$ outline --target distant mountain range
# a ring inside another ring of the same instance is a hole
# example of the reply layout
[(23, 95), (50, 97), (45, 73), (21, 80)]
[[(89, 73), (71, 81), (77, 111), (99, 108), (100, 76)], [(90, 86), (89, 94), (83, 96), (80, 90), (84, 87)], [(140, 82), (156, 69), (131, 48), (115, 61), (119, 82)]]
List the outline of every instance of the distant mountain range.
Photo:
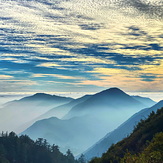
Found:
[[(61, 147), (61, 151), (66, 151), (69, 147), (73, 151), (75, 155), (76, 155), (82, 152), (98, 141), (100, 139), (107, 133), (113, 130), (121, 124), (136, 112), (140, 111), (140, 110), (149, 106), (149, 101), (154, 103), (155, 102), (139, 97), (140, 100), (136, 100), (138, 97), (134, 97), (130, 96), (121, 90), (117, 88), (113, 88), (100, 92), (94, 95), (87, 96), (74, 100), (69, 103), (52, 109), (40, 116), (40, 120), (36, 122), (21, 134), (28, 134), (31, 138), (35, 139), (39, 137), (45, 138), (51, 143), (56, 143)], [(58, 114), (58, 112), (61, 112), (60, 117), (64, 116), (62, 120), (55, 117), (48, 118), (51, 116), (54, 116)], [(67, 111), (68, 112), (65, 116), (64, 115)], [(42, 119), (47, 118), (49, 119)]]
[(57, 106), (62, 105), (69, 102), (73, 100), (72, 98), (63, 97), (52, 95), (41, 93), (37, 93), (37, 94), (27, 97), (7, 103), (4, 107), (0, 109), (0, 130), (3, 131), (13, 131), (18, 133), (24, 129), (19, 127), (26, 123), (32, 120), (46, 112), (50, 109)]
[(90, 98), (92, 95), (86, 95), (80, 98), (76, 99), (75, 99), (71, 101), (70, 102), (63, 105), (61, 105), (57, 107), (53, 108), (45, 113), (38, 118), (40, 119), (49, 118), (55, 116), (53, 117), (63, 118), (63, 116), (64, 116), (75, 106), (81, 103), (82, 103)]
[[(38, 138), (38, 137), (45, 138), (52, 144), (57, 144), (62, 152), (66, 152), (68, 148), (69, 149), (76, 155), (80, 153), (86, 149), (92, 144), (96, 142), (98, 139), (97, 129), (94, 124), (89, 122), (95, 121), (93, 120), (95, 119), (90, 119), (90, 117), (76, 117), (66, 120), (61, 120), (55, 117), (51, 117), (51, 118), (41, 120), (34, 123), (33, 125), (23, 132), (20, 134), (25, 134), (30, 136), (34, 140)], [(91, 136), (95, 135), (94, 136), (94, 137)]]
[(156, 102), (150, 99), (150, 98), (138, 96), (132, 96), (134, 99), (142, 103), (148, 107), (150, 107), (154, 105), (155, 103), (156, 105)]
[(110, 112), (108, 113), (109, 115), (111, 110), (116, 111), (118, 112), (123, 110), (129, 112), (131, 116), (132, 114), (133, 113), (141, 109), (147, 107), (147, 105), (145, 105), (141, 102), (136, 100), (136, 99), (131, 96), (130, 96), (121, 90), (117, 88), (112, 88), (105, 90), (96, 94), (91, 96), (88, 100), (73, 107), (70, 111), (64, 118), (64, 119), (68, 119), (77, 116), (90, 115), (94, 114), (99, 115), (95, 112), (103, 112), (105, 109), (106, 113), (108, 111)]
[(57, 107), (55, 107), (49, 110), (43, 114), (30, 121), (29, 121), (21, 126), (21, 128), (24, 128), (25, 129), (29, 127), (35, 122), (39, 120), (45, 119), (53, 117), (62, 118), (64, 116), (70, 111), (72, 107), (78, 104), (83, 102), (88, 99), (91, 95), (86, 95), (80, 98), (74, 99), (68, 103), (61, 105)]
[(85, 157), (89, 160), (94, 157), (101, 157), (104, 152), (106, 152), (111, 145), (116, 143), (124, 138), (130, 134), (141, 119), (146, 119), (152, 111), (156, 112), (156, 111), (162, 107), (163, 107), (163, 100), (153, 106), (149, 108), (144, 109), (135, 114), (121, 125), (116, 129), (113, 131), (109, 133), (103, 138), (101, 140), (91, 147), (85, 152), (84, 153)]

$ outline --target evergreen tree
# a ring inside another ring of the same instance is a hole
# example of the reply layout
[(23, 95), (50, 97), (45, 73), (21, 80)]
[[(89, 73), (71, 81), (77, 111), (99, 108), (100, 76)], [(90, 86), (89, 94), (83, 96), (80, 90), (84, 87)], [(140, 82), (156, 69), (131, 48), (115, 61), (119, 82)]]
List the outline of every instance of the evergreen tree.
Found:
[(6, 133), (1, 133), (0, 136), (0, 163), (78, 163), (78, 162), (74, 157), (70, 150), (67, 151), (66, 155), (65, 155), (59, 151), (59, 147), (56, 145), (52, 145), (52, 146), (44, 139), (40, 138), (35, 141), (31, 140), (28, 136), (24, 135), (23, 135), (19, 137), (13, 132), (12, 132), (8, 134)]
[(75, 163), (75, 160), (73, 155), (70, 150), (69, 148), (66, 153), (67, 159), (67, 163)]
[(78, 159), (78, 163), (86, 163), (86, 162), (85, 158), (83, 154), (81, 154), (81, 155)]

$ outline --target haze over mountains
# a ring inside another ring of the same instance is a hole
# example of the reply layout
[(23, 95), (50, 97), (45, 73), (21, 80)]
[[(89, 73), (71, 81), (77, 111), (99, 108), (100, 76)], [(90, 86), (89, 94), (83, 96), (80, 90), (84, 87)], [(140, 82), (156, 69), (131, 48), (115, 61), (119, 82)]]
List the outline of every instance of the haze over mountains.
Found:
[(4, 107), (0, 109), (0, 127), (1, 131), (13, 131), (18, 133), (23, 130), (22, 129), (21, 126), (26, 123), (32, 120), (41, 115), (53, 107), (55, 107), (69, 102), (73, 100), (72, 98), (61, 97), (53, 95), (53, 96), (48, 94), (40, 93), (35, 94), (35, 95), (23, 98), (19, 100), (14, 101), (7, 103)]
[(135, 126), (139, 123), (141, 119), (146, 119), (152, 111), (156, 112), (156, 111), (162, 107), (163, 107), (163, 100), (153, 106), (149, 108), (144, 109), (136, 113), (130, 118), (117, 128), (113, 131), (109, 133), (98, 142), (87, 150), (88, 151), (84, 152), (85, 157), (89, 160), (94, 157), (101, 157), (104, 152), (106, 152), (111, 145), (116, 143), (126, 137), (131, 134)]
[(22, 124), (21, 129), (25, 129), (32, 125), (35, 122), (39, 120), (53, 117), (61, 118), (67, 114), (71, 109), (74, 106), (78, 104), (83, 102), (88, 99), (91, 95), (86, 95), (80, 98), (74, 99), (68, 103), (61, 105), (57, 107), (55, 107), (51, 109), (43, 114), (30, 121), (29, 121), (23, 125)]
[(136, 112), (140, 110), (149, 106), (149, 101), (154, 103), (154, 101), (139, 97), (144, 103), (138, 101), (121, 90), (117, 88), (111, 88), (106, 90), (90, 96), (85, 96), (79, 99), (73, 101), (69, 103), (50, 110), (46, 113), (39, 117), (39, 118), (47, 116), (47, 118), (50, 117), (50, 113), (52, 113), (52, 116), (60, 110), (61, 112), (67, 110), (65, 111), (71, 110), (62, 118), (64, 119), (52, 118), (40, 120), (35, 123), (21, 134), (28, 134), (31, 138), (36, 139), (37, 137), (41, 137), (45, 138), (52, 143), (56, 142), (60, 146), (62, 151), (66, 151), (69, 147), (75, 155), (79, 154), (88, 148), (95, 143), (100, 139), (107, 133), (111, 131), (117, 127), (126, 120), (132, 115)]
[(110, 114), (111, 115), (112, 114), (111, 111), (116, 112), (118, 114), (124, 111), (125, 114), (124, 117), (127, 116), (125, 117), (132, 115), (132, 113), (146, 107), (144, 104), (136, 100), (132, 97), (127, 94), (121, 90), (117, 88), (112, 88), (105, 90), (94, 95), (84, 102), (73, 107), (70, 111), (64, 118), (64, 119), (68, 119), (77, 116), (91, 115), (99, 117), (100, 114), (104, 114), (100, 116), (103, 118), (104, 121), (104, 118), (108, 119)]
[[(71, 149), (74, 154), (77, 155), (85, 151), (107, 134), (107, 136), (111, 134), (116, 139), (112, 141), (104, 144), (113, 143), (124, 137), (128, 133), (130, 133), (135, 122), (131, 117), (132, 124), (130, 121), (131, 126), (124, 129), (124, 132), (115, 136), (113, 131), (119, 126), (125, 121), (129, 118), (135, 113), (145, 108), (148, 108), (157, 103), (150, 99), (138, 96), (131, 96), (127, 94), (118, 88), (111, 88), (100, 92), (93, 95), (86, 95), (80, 98), (76, 99), (69, 98), (46, 94), (42, 93), (38, 93), (32, 96), (26, 97), (19, 100), (10, 102), (5, 105), (5, 107), (0, 109), (0, 124), (1, 130), (6, 131), (14, 131), (18, 133), (25, 134), (29, 135), (32, 139), (36, 139), (40, 137), (47, 139), (51, 144), (55, 143), (59, 146), (62, 152), (68, 151), (66, 149)], [(93, 147), (90, 151), (85, 153), (88, 159), (97, 154), (96, 150), (92, 152)], [(107, 146), (104, 147), (100, 147), (102, 153)], [(7, 121), (4, 117), (8, 117)]]
[(52, 117), (52, 116), (56, 117), (61, 118), (65, 115), (75, 106), (85, 101), (91, 97), (91, 95), (86, 95), (80, 98), (76, 99), (75, 99), (66, 104), (58, 106), (58, 107), (53, 108), (44, 114), (39, 117), (40, 119)]
[[(6, 94), (13, 92), (25, 94), (32, 92), (61, 92), (65, 92), (68, 94), (90, 92), (99, 92), (92, 95), (87, 95), (77, 99), (63, 97), (41, 93), (15, 101), (9, 102), (0, 108), (0, 131), (13, 131), (20, 135), (27, 134), (34, 139), (41, 138), (46, 138), (49, 143), (59, 145), (61, 151), (65, 152), (68, 148), (77, 156), (84, 152), (88, 160), (92, 157), (101, 155), (111, 144), (120, 140), (132, 131), (134, 125), (143, 117), (147, 115), (146, 110), (150, 111), (152, 107), (162, 107), (162, 102), (157, 104), (150, 99), (138, 96), (131, 96), (118, 88), (122, 88), (127, 92), (140, 93), (150, 92), (157, 99), (162, 99), (163, 91), (163, 57), (162, 53), (163, 49), (163, 0), (1, 0), (0, 6), (0, 92)], [(63, 163), (70, 163), (68, 160)], [(16, 152), (11, 152), (14, 156)], [(113, 86), (114, 88), (106, 89)], [(25, 153), (26, 149), (21, 152)]]
[(156, 102), (150, 99), (150, 98), (138, 96), (132, 96), (134, 99), (140, 102), (149, 107), (154, 105), (155, 103), (156, 105)]

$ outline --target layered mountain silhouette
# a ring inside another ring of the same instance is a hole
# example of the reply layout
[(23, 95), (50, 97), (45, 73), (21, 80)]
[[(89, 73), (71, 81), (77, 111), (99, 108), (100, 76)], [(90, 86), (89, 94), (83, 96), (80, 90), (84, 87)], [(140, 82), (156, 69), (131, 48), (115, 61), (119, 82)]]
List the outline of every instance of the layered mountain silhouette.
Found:
[(72, 109), (65, 115), (63, 119), (54, 118), (54, 117), (46, 119), (40, 120), (36, 122), (26, 130), (22, 133), (28, 135), (32, 138), (35, 139), (39, 137), (42, 137), (48, 140), (49, 142), (58, 144), (63, 152), (69, 148), (74, 152), (75, 156), (76, 155), (85, 150), (95, 143), (104, 136), (104, 135), (113, 130), (121, 124), (136, 112), (141, 110), (147, 106), (138, 101), (121, 90), (117, 88), (112, 88), (101, 92), (94, 95), (82, 97), (83, 98), (76, 100), (78, 101), (73, 101), (68, 104), (55, 108), (46, 113), (41, 117), (47, 116), (47, 117), (51, 115), (55, 116), (56, 110), (69, 110), (72, 106)]
[(73, 107), (70, 111), (64, 118), (64, 119), (68, 119), (73, 117), (75, 116), (79, 116), (96, 114), (96, 111), (101, 112), (104, 110), (110, 112), (113, 108), (113, 110), (118, 112), (123, 110), (123, 109), (133, 113), (133, 112), (137, 110), (137, 111), (143, 108), (147, 107), (147, 106), (140, 102), (136, 100), (131, 96), (130, 96), (121, 90), (117, 88), (111, 88), (106, 90), (105, 90), (96, 94), (91, 96), (89, 99), (84, 102)]
[(73, 100), (72, 98), (63, 97), (52, 95), (41, 93), (37, 93), (37, 94), (17, 100), (7, 103), (4, 107), (0, 109), (0, 130), (3, 131), (13, 131), (18, 133), (23, 130), (25, 130), (22, 128), (21, 130), (20, 126), (21, 126), (24, 124), (41, 115), (47, 111), (52, 108), (69, 102)]
[(150, 99), (150, 98), (138, 96), (132, 96), (134, 99), (142, 103), (148, 107), (150, 107), (156, 104), (156, 102)]
[(103, 138), (94, 145), (91, 147), (85, 152), (84, 153), (85, 157), (89, 160), (94, 157), (101, 157), (104, 152), (106, 152), (111, 145), (116, 143), (132, 133), (132, 132), (134, 128), (138, 123), (141, 119), (146, 119), (152, 111), (156, 112), (156, 111), (162, 107), (163, 107), (163, 100), (153, 106), (149, 108), (144, 109), (135, 114), (121, 125), (116, 129), (113, 131), (109, 133)]
[[(50, 101), (51, 103), (52, 101), (53, 105), (57, 105), (55, 106), (60, 105), (66, 103), (67, 103), (73, 100), (72, 98), (68, 97), (64, 97), (53, 95), (42, 93), (37, 93), (31, 96), (25, 97), (19, 100), (19, 102), (28, 102), (29, 100), (30, 104), (32, 102), (37, 102), (38, 100), (40, 106), (41, 105), (43, 104), (43, 106), (46, 102), (49, 106), (51, 104)], [(41, 102), (42, 100), (42, 104)], [(53, 103), (55, 102), (55, 104)]]
[(49, 110), (43, 114), (39, 116), (34, 119), (33, 119), (22, 125), (21, 126), (20, 128), (23, 129), (25, 129), (32, 125), (33, 123), (39, 120), (44, 119), (50, 118), (53, 117), (61, 118), (70, 111), (72, 107), (78, 104), (83, 102), (89, 98), (90, 97), (92, 96), (90, 95), (85, 95), (85, 96), (75, 99), (74, 99), (68, 103), (61, 105), (57, 107), (55, 107)]
[(43, 119), (52, 117), (52, 116), (56, 117), (61, 118), (67, 114), (72, 108), (73, 107), (81, 103), (82, 103), (87, 100), (92, 96), (90, 95), (86, 95), (80, 98), (76, 99), (75, 99), (71, 101), (70, 102), (63, 105), (61, 105), (57, 107), (53, 108), (44, 114), (39, 117), (39, 119)]
[(23, 132), (20, 134), (25, 134), (30, 136), (31, 138), (35, 140), (39, 137), (47, 139), (49, 143), (53, 144), (57, 144), (62, 152), (66, 152), (69, 148), (76, 155), (77, 155), (86, 149), (92, 144), (96, 142), (99, 137), (97, 133), (97, 129), (99, 126), (93, 123), (89, 123), (94, 121), (94, 119), (90, 119), (90, 117), (76, 117), (66, 120), (61, 120), (55, 117), (51, 118), (45, 119), (35, 122), (33, 125)]

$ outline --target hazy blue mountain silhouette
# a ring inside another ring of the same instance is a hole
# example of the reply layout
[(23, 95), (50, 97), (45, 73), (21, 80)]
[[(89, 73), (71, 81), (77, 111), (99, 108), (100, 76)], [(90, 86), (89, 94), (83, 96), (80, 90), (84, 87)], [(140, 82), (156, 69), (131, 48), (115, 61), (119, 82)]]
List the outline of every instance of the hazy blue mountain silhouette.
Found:
[(29, 101), (31, 102), (35, 101), (50, 102), (55, 102), (55, 105), (60, 105), (66, 103), (67, 103), (73, 100), (73, 98), (68, 97), (64, 97), (53, 95), (42, 93), (37, 93), (31, 96), (25, 97), (19, 100), (19, 102), (24, 102), (25, 100), (25, 102)]
[(25, 134), (30, 136), (32, 139), (36, 139), (40, 137), (43, 138), (47, 139), (51, 144), (55, 144), (59, 145), (61, 151), (66, 153), (67, 149), (70, 149), (76, 155), (80, 153), (86, 149), (92, 144), (96, 142), (96, 141), (99, 137), (97, 133), (97, 129), (98, 125), (96, 126), (92, 123), (88, 122), (90, 121), (94, 121), (94, 119), (90, 119), (90, 117), (76, 117), (66, 120), (62, 120), (55, 117), (51, 117), (51, 118), (40, 120), (36, 122), (31, 126), (23, 132), (20, 134)]
[(73, 107), (89, 99), (92, 95), (86, 95), (84, 96), (83, 96), (79, 98), (73, 100), (68, 103), (67, 103), (63, 105), (61, 105), (57, 107), (53, 108), (39, 117), (37, 118), (42, 119), (53, 117), (56, 117), (61, 118), (71, 110), (72, 108)]
[[(7, 103), (4, 107), (0, 109), (0, 130), (3, 131), (13, 131), (17, 133), (25, 129), (23, 129), (19, 128), (19, 127), (37, 117), (41, 115), (47, 111), (52, 108), (69, 102), (73, 100), (72, 98), (62, 97), (41, 93), (37, 93), (37, 94), (17, 100)], [(7, 121), (6, 119), (7, 116)]]
[(135, 114), (121, 125), (116, 129), (113, 131), (109, 133), (103, 138), (94, 145), (88, 149), (88, 150), (84, 152), (85, 157), (89, 160), (94, 157), (101, 157), (104, 152), (106, 152), (111, 145), (116, 143), (124, 138), (130, 134), (141, 119), (146, 119), (151, 112), (153, 111), (155, 112), (162, 107), (163, 107), (163, 100), (153, 106), (149, 108), (144, 109)]
[(37, 121), (42, 119), (46, 119), (52, 117), (62, 118), (62, 117), (70, 111), (72, 107), (78, 104), (83, 102), (92, 96), (90, 95), (86, 95), (84, 96), (73, 100), (68, 103), (61, 105), (57, 107), (55, 107), (49, 110), (43, 114), (34, 119), (33, 119), (30, 121), (29, 121), (21, 126), (21, 128), (27, 129), (25, 128), (27, 128)]
[[(68, 104), (69, 107), (69, 104), (72, 108), (68, 114), (66, 114), (67, 118), (60, 119), (56, 118), (45, 119), (38, 121), (31, 126), (26, 130), (22, 133), (28, 135), (32, 138), (44, 137), (49, 141), (53, 143), (57, 143), (63, 151), (66, 148), (70, 148), (76, 154), (78, 154), (89, 148), (89, 147), (95, 143), (108, 132), (113, 130), (121, 124), (126, 120), (133, 114), (141, 109), (145, 108), (145, 105), (138, 101), (133, 98), (119, 89), (117, 88), (112, 88), (107, 90), (106, 90), (91, 96), (86, 96), (83, 101), (80, 103), (73, 101)], [(78, 104), (75, 107), (74, 104)], [(64, 106), (60, 106), (62, 107), (59, 107), (60, 109)], [(67, 144), (64, 142), (67, 141)], [(71, 116), (67, 116), (70, 114)], [(81, 101), (81, 99), (78, 100)]]
[(105, 90), (96, 94), (91, 96), (89, 99), (82, 103), (77, 105), (70, 110), (70, 112), (63, 118), (66, 119), (71, 118), (75, 116), (81, 116), (89, 114), (93, 114), (93, 111), (96, 115), (96, 111), (102, 112), (100, 111), (104, 110), (108, 110), (112, 109), (116, 110), (129, 109), (130, 107), (130, 111), (134, 110), (138, 110), (137, 111), (143, 108), (147, 107), (147, 106), (140, 102), (136, 100), (131, 96), (130, 96), (121, 90), (117, 88), (111, 88), (106, 90)]
[(151, 99), (146, 97), (136, 96), (132, 96), (134, 99), (142, 103), (148, 107), (150, 107), (156, 104), (156, 102)]

